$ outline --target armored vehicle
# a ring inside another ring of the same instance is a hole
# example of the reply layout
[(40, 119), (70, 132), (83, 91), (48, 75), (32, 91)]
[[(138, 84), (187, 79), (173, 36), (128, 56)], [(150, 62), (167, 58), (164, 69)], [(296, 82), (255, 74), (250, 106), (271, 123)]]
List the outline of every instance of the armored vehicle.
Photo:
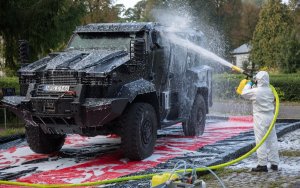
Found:
[[(121, 146), (124, 156), (132, 160), (141, 160), (152, 155), (156, 141), (158, 129), (181, 122), (185, 136), (194, 136), (201, 135), (204, 131), (206, 115), (208, 111), (208, 107), (212, 105), (211, 68), (201, 63), (201, 57), (188, 49), (172, 42), (167, 36), (170, 32), (168, 28), (157, 23), (98, 23), (77, 27), (66, 48), (63, 52), (51, 53), (47, 56), (35, 62), (25, 65), (18, 71), (20, 86), (20, 96), (8, 96), (3, 98), (2, 103), (25, 121), (27, 142), (32, 150), (37, 153), (47, 154), (58, 151), (63, 147), (66, 134), (76, 134), (87, 136), (114, 134), (121, 135)], [(201, 43), (202, 34), (195, 31), (181, 31), (174, 34), (196, 43)]]

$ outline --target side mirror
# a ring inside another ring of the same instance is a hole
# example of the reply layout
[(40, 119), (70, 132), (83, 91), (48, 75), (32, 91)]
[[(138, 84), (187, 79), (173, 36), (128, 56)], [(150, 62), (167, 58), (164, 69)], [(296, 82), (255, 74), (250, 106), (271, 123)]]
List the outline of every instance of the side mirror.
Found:
[(158, 36), (159, 38), (158, 33), (158, 31), (153, 30), (151, 33), (151, 37), (152, 43), (150, 46), (152, 50), (159, 49), (163, 48), (163, 45), (162, 47), (160, 43), (159, 45)]
[(25, 65), (29, 63), (29, 44), (27, 40), (19, 40), (19, 53), (20, 63)]
[(157, 44), (157, 30), (156, 32), (155, 30), (151, 32), (151, 36), (152, 42), (153, 44)]

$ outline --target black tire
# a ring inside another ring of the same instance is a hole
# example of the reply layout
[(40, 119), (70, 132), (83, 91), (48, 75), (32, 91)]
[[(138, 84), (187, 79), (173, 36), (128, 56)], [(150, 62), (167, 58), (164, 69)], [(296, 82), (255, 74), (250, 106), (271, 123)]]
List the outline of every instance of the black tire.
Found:
[(51, 134), (45, 134), (42, 129), (38, 126), (30, 126), (26, 127), (26, 133), (25, 131), (27, 142), (32, 151), (36, 152), (34, 153), (45, 154), (50, 154), (59, 151), (62, 147), (65, 141), (65, 135)]
[(204, 98), (201, 94), (197, 94), (194, 101), (190, 114), (189, 119), (185, 122), (182, 123), (183, 127), (184, 135), (187, 136), (198, 136), (203, 134), (205, 128), (206, 114), (206, 104)]
[(141, 160), (146, 158), (152, 155), (156, 141), (157, 135), (157, 118), (156, 113), (152, 105), (145, 103), (133, 103), (126, 111), (123, 115), (121, 119), (122, 131), (121, 137), (122, 141), (121, 147), (125, 156), (131, 160)]

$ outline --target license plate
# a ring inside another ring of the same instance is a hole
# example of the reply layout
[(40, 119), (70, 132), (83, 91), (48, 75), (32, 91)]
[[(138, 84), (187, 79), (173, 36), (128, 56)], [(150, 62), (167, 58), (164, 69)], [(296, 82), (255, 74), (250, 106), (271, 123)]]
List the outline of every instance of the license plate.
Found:
[(69, 91), (70, 86), (60, 85), (45, 85), (43, 89), (44, 91), (49, 92), (64, 92)]
[(49, 112), (50, 113), (55, 112), (55, 106), (54, 102), (51, 102), (45, 101), (44, 106), (44, 112)]

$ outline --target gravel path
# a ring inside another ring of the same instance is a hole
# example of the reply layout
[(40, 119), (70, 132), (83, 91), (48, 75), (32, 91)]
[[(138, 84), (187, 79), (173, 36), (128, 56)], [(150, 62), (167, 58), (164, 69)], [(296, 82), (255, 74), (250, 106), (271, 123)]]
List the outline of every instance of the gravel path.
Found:
[[(269, 173), (256, 173), (249, 171), (252, 167), (256, 166), (256, 154), (254, 154), (248, 158), (237, 164), (216, 172), (219, 176), (224, 182), (226, 186), (230, 188), (241, 187), (269, 188), (286, 187), (299, 188), (300, 186), (300, 129), (296, 130), (283, 136), (279, 139), (280, 155), (280, 159), (279, 170), (275, 171), (269, 170)], [(217, 181), (210, 175), (205, 175), (207, 176), (202, 177), (206, 182), (208, 187), (220, 187)]]

